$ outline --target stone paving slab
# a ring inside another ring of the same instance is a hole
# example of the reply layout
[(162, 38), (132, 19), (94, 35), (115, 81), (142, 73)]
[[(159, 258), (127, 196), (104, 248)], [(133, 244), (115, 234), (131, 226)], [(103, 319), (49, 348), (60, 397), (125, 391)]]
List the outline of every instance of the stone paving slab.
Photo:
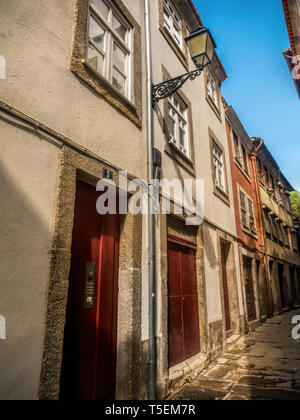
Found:
[(292, 323), (291, 325), (292, 316), (300, 314), (300, 309), (267, 320), (263, 325), (233, 344), (224, 355), (211, 364), (202, 374), (184, 387), (181, 391), (172, 397), (177, 399), (210, 400), (292, 400), (300, 401), (300, 341), (293, 340), (291, 336)]

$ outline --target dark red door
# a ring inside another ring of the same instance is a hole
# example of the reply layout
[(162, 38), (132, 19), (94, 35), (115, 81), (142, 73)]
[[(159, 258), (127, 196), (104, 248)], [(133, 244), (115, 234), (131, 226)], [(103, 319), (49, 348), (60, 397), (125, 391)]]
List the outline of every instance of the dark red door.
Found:
[(200, 352), (200, 344), (199, 321), (197, 284), (195, 251), (194, 249), (172, 241), (168, 242), (168, 270), (169, 274), (168, 278), (169, 290), (169, 363), (170, 367), (175, 365), (187, 359)]
[(243, 256), (244, 274), (245, 281), (246, 299), (248, 318), (249, 322), (256, 320), (256, 310), (254, 292), (254, 288), (252, 274), (252, 259)]
[[(116, 363), (117, 305), (118, 281), (119, 216), (115, 215), (100, 216), (96, 211), (96, 202), (99, 195), (94, 187), (78, 180), (75, 211), (69, 291), (63, 356), (61, 394), (62, 398), (71, 399), (92, 400), (106, 398), (114, 398)], [(86, 302), (87, 266), (92, 264), (95, 268), (94, 286), (89, 285), (89, 293), (94, 293), (94, 304), (87, 309)]]
[(227, 269), (227, 261), (229, 248), (228, 247), (225, 243), (221, 242), (221, 260), (222, 276), (223, 288), (224, 304), (225, 314), (226, 330), (227, 336), (231, 336), (230, 335), (232, 331), (231, 324), (230, 307), (229, 292), (228, 286)]

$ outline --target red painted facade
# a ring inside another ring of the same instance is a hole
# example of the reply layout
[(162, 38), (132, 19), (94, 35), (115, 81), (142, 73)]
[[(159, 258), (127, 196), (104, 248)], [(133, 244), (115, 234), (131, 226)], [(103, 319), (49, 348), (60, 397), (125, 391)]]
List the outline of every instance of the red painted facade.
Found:
[[(231, 176), (232, 180), (234, 203), (234, 207), (236, 222), (237, 235), (239, 239), (239, 249), (244, 248), (245, 251), (251, 253), (253, 258), (253, 263), (259, 264), (260, 270), (260, 276), (262, 276), (263, 290), (265, 301), (265, 311), (267, 316), (270, 312), (269, 303), (268, 276), (266, 268), (266, 263), (264, 251), (264, 230), (262, 218), (259, 193), (257, 179), (257, 171), (255, 150), (249, 137), (248, 142), (240, 140), (246, 150), (246, 159), (242, 155), (243, 167), (246, 160), (248, 168), (248, 173), (243, 170), (238, 163), (235, 155), (233, 133), (237, 131), (231, 122), (226, 118), (226, 128), (229, 151)], [(253, 203), (253, 208), (255, 220), (256, 234), (252, 234), (252, 232), (243, 227), (242, 220), (240, 198), (240, 189), (246, 194), (246, 200), (251, 199)], [(254, 302), (250, 302), (246, 285), (242, 285), (243, 300), (245, 313)], [(239, 252), (241, 276), (245, 278), (245, 262), (241, 252)]]

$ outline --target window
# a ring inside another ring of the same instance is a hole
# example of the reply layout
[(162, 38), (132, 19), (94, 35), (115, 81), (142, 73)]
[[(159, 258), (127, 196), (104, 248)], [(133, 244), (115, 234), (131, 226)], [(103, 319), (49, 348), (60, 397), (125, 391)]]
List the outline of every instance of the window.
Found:
[(294, 231), (291, 235), (292, 236), (292, 240), (293, 248), (296, 252), (298, 250), (297, 235)]
[(260, 182), (264, 183), (264, 179), (263, 174), (261, 161), (258, 158), (257, 161), (257, 168), (259, 180)]
[(278, 237), (280, 245), (283, 245), (284, 241), (284, 237), (282, 225), (282, 222), (279, 221), (278, 224)]
[(249, 198), (248, 197), (248, 201), (249, 217), (249, 224), (250, 230), (254, 233), (256, 233), (255, 217), (254, 214), (253, 203), (251, 199)]
[(213, 154), (214, 172), (215, 186), (221, 190), (221, 191), (226, 192), (225, 178), (224, 159), (224, 155), (222, 150), (214, 143), (213, 146)]
[(123, 95), (130, 99), (131, 50), (131, 28), (122, 16), (114, 9), (110, 3), (103, 0), (90, 0), (90, 5), (88, 25), (88, 41), (86, 53), (86, 58), (87, 62), (93, 69), (107, 80)]
[(254, 211), (254, 207), (252, 199), (245, 194), (241, 189), (240, 191), (240, 202), (241, 218), (241, 222), (244, 228), (251, 231), (251, 233), (256, 234), (256, 225)]
[(239, 141), (238, 136), (237, 136), (234, 131), (233, 134), (234, 150), (235, 155), (235, 159), (239, 160), (238, 161), (238, 163), (240, 158)]
[(87, 85), (99, 96), (99, 100), (103, 99), (138, 127), (142, 128), (142, 62), (140, 58), (142, 54), (142, 45), (141, 28), (125, 5), (122, 0), (74, 0), (74, 26), (70, 68), (74, 76)]
[(273, 195), (274, 199), (277, 199), (276, 190), (274, 178), (271, 174), (270, 177), (270, 186), (273, 191)]
[(248, 226), (247, 221), (247, 216), (246, 199), (245, 195), (241, 190), (240, 192), (240, 198), (241, 216), (241, 220), (244, 227), (246, 227)]
[(245, 147), (242, 144), (242, 150), (243, 164), (243, 168), (247, 173), (249, 172), (248, 163), (248, 155)]
[(177, 94), (173, 94), (168, 100), (168, 124), (169, 138), (169, 142), (173, 144), (184, 154), (190, 159), (189, 141), (188, 130), (188, 109), (184, 102), (180, 98)]
[(278, 226), (276, 221), (275, 220), (274, 215), (272, 218), (271, 216), (272, 223), (271, 221), (272, 229), (273, 239), (276, 243), (278, 240), (279, 235), (278, 230)]
[(289, 233), (289, 229), (288, 227), (284, 227), (285, 241), (285, 243), (286, 247), (290, 248), (290, 242)]
[(172, 4), (170, 0), (164, 0), (163, 12), (164, 22), (164, 26), (170, 34), (177, 45), (182, 49), (182, 41), (183, 37), (182, 30), (182, 23), (181, 19), (179, 15)]
[(207, 73), (207, 94), (208, 96), (213, 102), (216, 107), (219, 108), (218, 99), (217, 83), (216, 80), (210, 71), (207, 69), (206, 75)]
[(271, 232), (272, 232), (271, 228), (271, 224), (268, 212), (266, 211), (264, 211), (265, 227), (267, 236), (270, 237), (271, 237)]
[(264, 165), (264, 183), (267, 188), (269, 187), (269, 177), (268, 170)]

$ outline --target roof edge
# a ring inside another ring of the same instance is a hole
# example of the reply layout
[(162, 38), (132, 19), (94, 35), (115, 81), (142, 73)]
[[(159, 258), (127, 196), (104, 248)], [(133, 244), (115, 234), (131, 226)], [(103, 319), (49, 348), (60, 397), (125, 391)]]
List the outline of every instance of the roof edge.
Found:
[[(201, 26), (205, 26), (204, 25), (200, 17), (199, 13), (198, 13), (192, 0), (187, 0), (187, 1), (192, 9), (198, 21)], [(217, 60), (224, 75), (226, 80), (228, 77), (228, 76), (224, 67), (216, 51), (215, 50), (215, 55)]]

